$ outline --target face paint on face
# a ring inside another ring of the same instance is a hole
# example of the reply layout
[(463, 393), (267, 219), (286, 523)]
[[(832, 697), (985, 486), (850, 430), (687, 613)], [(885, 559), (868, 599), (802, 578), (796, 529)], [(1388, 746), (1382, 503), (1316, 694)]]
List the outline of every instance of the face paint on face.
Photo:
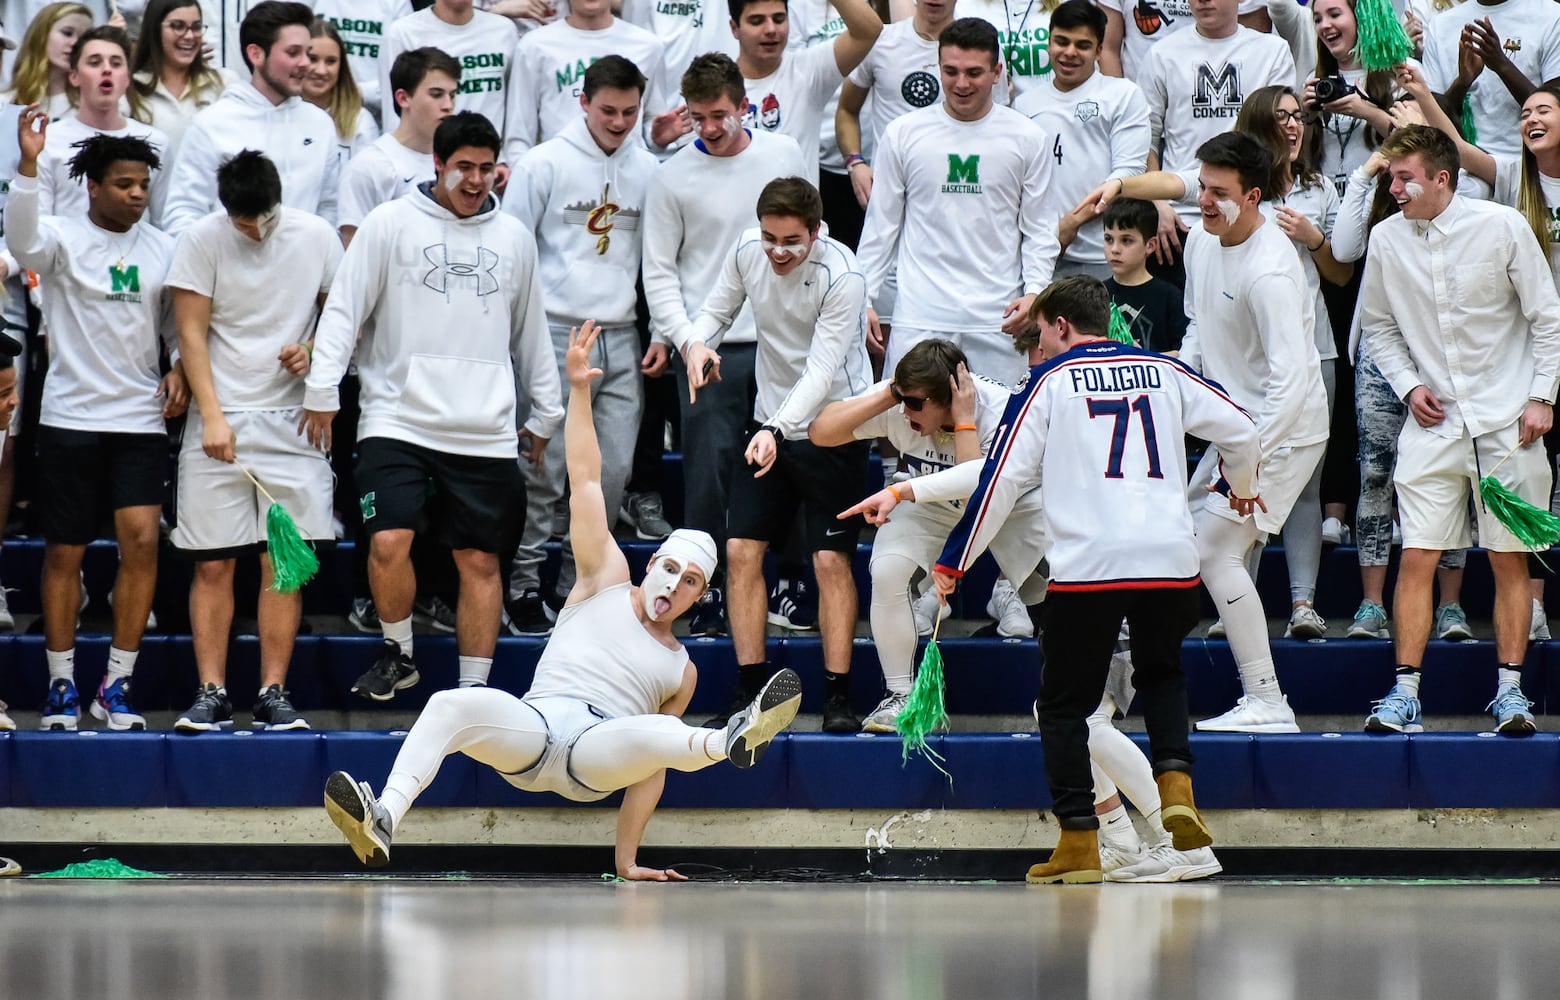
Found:
[(1416, 182), (1411, 181), (1404, 183), (1404, 193), (1410, 199), (1416, 199), (1422, 197), (1425, 192), (1424, 186)]
[(675, 558), (663, 556), (654, 560), (647, 570), (641, 586), (642, 599), (647, 616), (654, 621), (658, 621), (670, 611), (672, 604), (671, 597), (681, 578), (685, 568)]
[(761, 242), (766, 253), (779, 262), (783, 263), (803, 254), (807, 248), (796, 245), (782, 245), (765, 240)]
[(257, 222), (260, 238), (263, 243), (279, 228), (280, 218), (280, 210), (278, 206), (260, 217)]
[(1220, 199), (1216, 204), (1228, 225), (1234, 225), (1239, 217), (1240, 213), (1240, 206), (1232, 200), (1224, 199)]
[(742, 120), (741, 116), (727, 116), (722, 121), (723, 128), (729, 137), (734, 138), (743, 130)]
[(459, 171), (448, 169), (444, 175), (444, 183), (447, 190), (453, 193), (462, 183), (463, 179)]

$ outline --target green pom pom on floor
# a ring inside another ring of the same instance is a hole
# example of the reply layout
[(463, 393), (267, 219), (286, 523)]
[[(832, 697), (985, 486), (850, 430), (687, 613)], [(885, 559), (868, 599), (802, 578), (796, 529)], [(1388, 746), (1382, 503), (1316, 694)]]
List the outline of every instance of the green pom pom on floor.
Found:
[(91, 861), (74, 863), (56, 871), (36, 874), (28, 877), (36, 879), (164, 879), (170, 876), (137, 869), (126, 865), (115, 859), (96, 859)]

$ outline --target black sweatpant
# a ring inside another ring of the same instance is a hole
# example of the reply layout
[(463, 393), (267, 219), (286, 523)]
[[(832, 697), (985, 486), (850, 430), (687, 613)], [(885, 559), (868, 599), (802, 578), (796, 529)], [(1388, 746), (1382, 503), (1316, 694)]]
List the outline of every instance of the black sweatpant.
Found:
[(1041, 644), (1044, 655), (1038, 714), (1046, 770), (1058, 823), (1064, 829), (1097, 829), (1088, 745), (1088, 717), (1098, 707), (1107, 683), (1110, 661), (1124, 616), (1129, 624), (1136, 686), (1149, 738), (1155, 774), (1175, 770), (1191, 772), (1193, 759), (1188, 740), (1189, 723), (1185, 681), (1180, 659), (1182, 642), (1198, 619), (1198, 590), (1194, 587), (1132, 590), (1051, 591), (1044, 602)]

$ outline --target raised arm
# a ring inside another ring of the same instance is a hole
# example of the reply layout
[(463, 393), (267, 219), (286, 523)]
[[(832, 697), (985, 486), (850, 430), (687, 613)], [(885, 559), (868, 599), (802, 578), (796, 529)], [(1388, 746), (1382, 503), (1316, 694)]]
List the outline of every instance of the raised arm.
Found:
[(1433, 94), (1423, 75), (1414, 67), (1406, 65), (1397, 69), (1397, 81), (1407, 94), (1412, 97), (1426, 123), (1452, 138), (1458, 148), (1461, 167), (1493, 187), (1497, 171), (1495, 159), (1483, 149), (1466, 141)]
[(564, 363), (570, 387), (564, 427), (568, 479), (570, 490), (570, 529), (578, 577), (567, 603), (580, 603), (606, 588), (630, 580), (629, 566), (610, 531), (601, 482), (601, 453), (593, 418), (590, 384), (603, 371), (590, 365), (590, 356), (601, 330), (589, 319), (583, 327), (572, 330)]
[(898, 405), (891, 388), (891, 381), (884, 381), (861, 394), (827, 404), (813, 420), (808, 429), (809, 441), (820, 447), (836, 447), (856, 440), (855, 431), (861, 425)]
[(35, 104), (21, 111), (18, 122), (18, 136), (20, 155), (17, 170), (4, 211), (4, 232), (7, 247), (22, 266), (40, 273), (50, 273), (62, 264), (64, 251), (52, 227), (40, 224), (38, 162), (46, 141), (48, 118)]
[(845, 32), (834, 40), (833, 51), (840, 76), (848, 76), (865, 58), (883, 30), (883, 23), (868, 0), (830, 0), (845, 24)]

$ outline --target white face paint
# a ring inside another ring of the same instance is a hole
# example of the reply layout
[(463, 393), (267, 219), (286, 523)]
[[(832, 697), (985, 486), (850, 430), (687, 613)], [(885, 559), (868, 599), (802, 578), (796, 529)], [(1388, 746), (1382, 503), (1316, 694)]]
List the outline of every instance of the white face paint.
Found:
[(724, 129), (729, 137), (734, 137), (743, 130), (743, 118), (739, 115), (728, 115), (722, 121)]
[(782, 245), (765, 240), (761, 242), (765, 252), (778, 262), (783, 263), (801, 255), (806, 251), (806, 247), (801, 245)]
[(671, 611), (671, 596), (678, 586), (685, 568), (676, 558), (668, 556), (659, 556), (649, 566), (641, 586), (642, 601), (648, 617), (656, 622)]
[(444, 176), (444, 184), (447, 189), (452, 192), (456, 190), (461, 184), (463, 179), (461, 175), (458, 171), (451, 169), (446, 169)]
[(1234, 225), (1240, 214), (1240, 207), (1236, 202), (1226, 199), (1216, 201), (1216, 205), (1225, 219), (1227, 225)]
[(262, 243), (269, 238), (278, 228), (280, 220), (280, 208), (278, 207), (259, 217), (257, 224)]
[(1426, 193), (1424, 188), (1420, 183), (1409, 181), (1404, 183), (1404, 193), (1409, 200), (1420, 198)]

